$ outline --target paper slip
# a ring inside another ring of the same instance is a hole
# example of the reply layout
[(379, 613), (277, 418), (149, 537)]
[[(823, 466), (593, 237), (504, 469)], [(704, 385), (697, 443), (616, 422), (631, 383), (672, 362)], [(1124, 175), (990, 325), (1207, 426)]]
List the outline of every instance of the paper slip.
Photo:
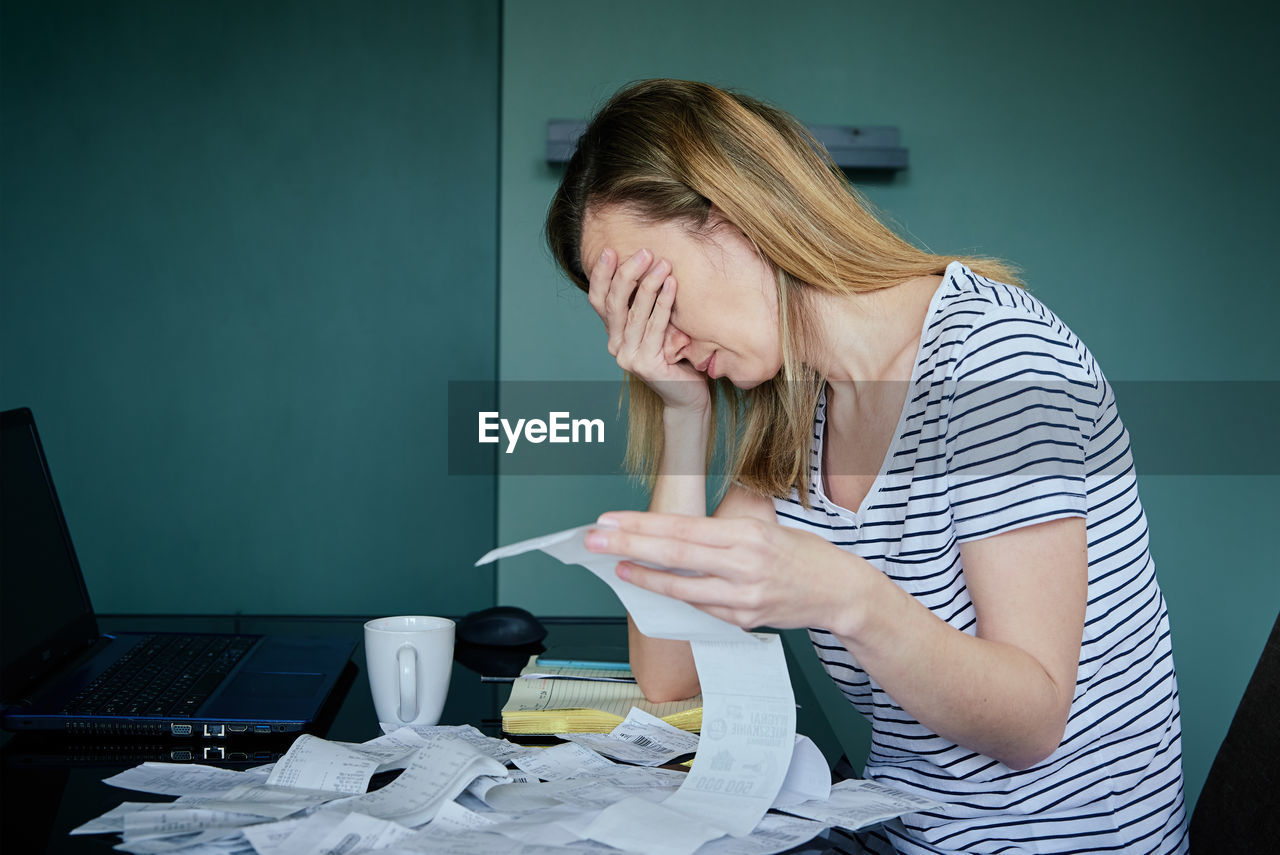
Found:
[(558, 807), (564, 803), (557, 796), (561, 788), (558, 784), (568, 784), (571, 788), (579, 782), (553, 782), (547, 783), (529, 782), (502, 784), (489, 788), (483, 797), (483, 801), (494, 810), (511, 813), (521, 813)]
[[(585, 840), (586, 829), (603, 808), (584, 810), (567, 805), (565, 807), (544, 812), (558, 826), (574, 834), (580, 843)], [(535, 814), (527, 814), (517, 818), (513, 823), (501, 825), (498, 830), (504, 833), (512, 834), (507, 829), (512, 827), (515, 822), (532, 823), (536, 821), (539, 815)], [(512, 835), (521, 840), (521, 833)], [(619, 799), (627, 797), (623, 795)]]
[(585, 830), (585, 837), (631, 852), (641, 852), (647, 855), (691, 855), (705, 842), (722, 836), (723, 832), (679, 811), (640, 798), (632, 797), (606, 807)]
[[(795, 702), (779, 636), (749, 633), (678, 600), (650, 592), (618, 579), (614, 570), (619, 556), (602, 556), (588, 551), (583, 544), (584, 534), (593, 527), (589, 524), (487, 552), (477, 564), (538, 549), (565, 563), (580, 564), (607, 583), (618, 596), (641, 633), (655, 637), (690, 641), (702, 690), (703, 707), (702, 733), (693, 767), (683, 785), (663, 805), (708, 828), (683, 838), (708, 840), (725, 833), (741, 836), (752, 832), (782, 789), (795, 749)], [(592, 827), (591, 839), (624, 849), (633, 848), (651, 824), (654, 812), (644, 800), (629, 799), (609, 807)], [(800, 780), (813, 772), (799, 770), (793, 788), (806, 793), (821, 785)], [(680, 846), (673, 838), (672, 852)]]
[(318, 844), (330, 831), (341, 823), (346, 815), (327, 811), (321, 811), (304, 818), (252, 826), (245, 829), (243, 833), (259, 855), (313, 855), (319, 851)]
[(379, 759), (361, 753), (343, 744), (330, 742), (308, 734), (304, 734), (297, 738), (284, 757), (278, 761), (266, 783), (271, 786), (349, 794), (364, 793), (372, 776), (379, 765)]
[(455, 800), (443, 805), (431, 822), (430, 826), (438, 832), (448, 831), (454, 833), (490, 828), (499, 822), (508, 818), (503, 815), (494, 813), (488, 817), (459, 805)]
[(515, 783), (537, 783), (537, 778), (522, 771), (509, 772), (505, 777), (499, 777), (484, 775), (478, 777), (468, 785), (464, 792), (485, 803), (485, 796), (492, 789), (497, 786)]
[(127, 852), (133, 855), (160, 855), (178, 850), (186, 852), (197, 851), (204, 851), (207, 836), (202, 833), (192, 833), (170, 838), (146, 838), (127, 842), (123, 841), (112, 848), (118, 851)]
[(490, 793), (487, 803), (493, 808), (513, 814), (528, 814), (536, 820), (548, 811), (567, 806), (580, 811), (599, 811), (620, 800), (632, 796), (633, 792), (605, 783), (572, 779), (542, 784), (516, 785), (500, 788)]
[(485, 803), (496, 810), (512, 812), (525, 812), (554, 807), (564, 804), (586, 809), (600, 810), (619, 799), (631, 795), (641, 795), (652, 800), (661, 801), (674, 792), (687, 777), (686, 773), (673, 770), (632, 766), (623, 766), (614, 764), (610, 770), (594, 770), (590, 776), (543, 783), (511, 784), (500, 784), (489, 789), (484, 796)]
[(143, 811), (167, 811), (173, 809), (173, 803), (139, 802), (125, 802), (94, 819), (88, 821), (69, 832), (70, 835), (77, 835), (111, 833), (122, 833), (124, 829), (124, 818), (126, 814)]
[(148, 838), (135, 841), (123, 841), (112, 848), (135, 855), (255, 855), (254, 850), (239, 829), (229, 834), (216, 831), (201, 832), (185, 838)]
[(583, 786), (591, 784), (606, 784), (624, 789), (638, 790), (655, 789), (677, 789), (688, 779), (687, 772), (661, 768), (633, 766), (615, 764), (610, 770), (596, 771), (588, 778), (575, 779)]
[(117, 787), (155, 794), (177, 796), (199, 794), (221, 793), (241, 783), (243, 773), (230, 770), (196, 764), (177, 764), (154, 762), (148, 762), (105, 779), (104, 783)]
[(328, 744), (338, 745), (378, 761), (378, 765), (374, 773), (405, 768), (412, 754), (425, 744), (425, 739), (411, 728), (403, 727), (363, 743), (332, 742)]
[(595, 811), (587, 812), (562, 806), (514, 818), (494, 826), (488, 830), (495, 831), (523, 844), (534, 844), (544, 846), (566, 846), (576, 844), (583, 838), (579, 829), (584, 828), (595, 815)]
[(705, 843), (696, 851), (696, 855), (774, 855), (805, 843), (821, 834), (827, 827), (821, 823), (779, 814), (766, 814), (748, 837), (722, 837)]
[(807, 737), (797, 733), (792, 756), (786, 777), (780, 790), (773, 803), (774, 808), (813, 800), (826, 801), (831, 791), (830, 773), (825, 758), (819, 748)]
[(398, 728), (384, 723), (381, 728), (388, 732), (410, 730), (426, 741), (444, 736), (462, 740), (483, 754), (507, 763), (511, 758), (532, 751), (529, 747), (514, 744), (506, 740), (487, 736), (471, 725), (412, 725)]
[(634, 764), (656, 766), (669, 762), (675, 758), (696, 751), (699, 736), (675, 727), (639, 708), (633, 708), (624, 721), (607, 734), (588, 733), (576, 734), (561, 734), (565, 738), (608, 757)]
[(259, 784), (242, 784), (221, 795), (200, 800), (199, 806), (205, 809), (239, 812), (267, 818), (280, 819), (309, 808), (315, 807), (337, 798), (340, 794), (286, 789)]
[(454, 804), (475, 812), (481, 812), (487, 814), (495, 813), (483, 800), (465, 790), (455, 798), (450, 804)]
[[(411, 837), (385, 851), (390, 855), (405, 855), (405, 853), (432, 853), (432, 855), (493, 855), (498, 852), (504, 855), (520, 855), (522, 848), (510, 839), (499, 834), (481, 832), (457, 835), (432, 833), (430, 825)], [(562, 851), (559, 855), (569, 855)]]
[(414, 834), (412, 830), (393, 822), (353, 813), (347, 815), (333, 828), (319, 840), (314, 851), (320, 853), (339, 855), (359, 850), (375, 850), (390, 847)]
[(502, 763), (484, 755), (460, 740), (449, 738), (431, 740), (413, 756), (412, 761), (396, 780), (379, 790), (332, 803), (332, 808), (366, 814), (377, 818), (394, 820), (406, 826), (415, 827), (430, 821), (444, 803), (453, 800), (477, 777), (483, 775), (502, 776), (506, 770)]
[(502, 778), (491, 776), (479, 776), (467, 786), (463, 792), (483, 801), (485, 795), (492, 787), (513, 782), (510, 778)]
[(166, 811), (138, 811), (125, 814), (123, 818), (123, 835), (126, 843), (143, 838), (178, 836), (215, 829), (232, 829), (263, 822), (261, 817), (240, 813), (209, 810), (201, 808), (176, 808), (172, 806)]
[[(489, 829), (498, 831), (520, 839), (525, 839), (522, 833), (515, 829), (533, 827), (540, 823), (554, 823), (563, 828), (567, 828), (577, 834), (576, 829), (584, 828), (594, 817), (599, 810), (583, 810), (570, 806), (562, 805), (536, 813), (510, 817)], [(551, 842), (543, 845), (559, 845)]]
[(931, 810), (945, 807), (940, 803), (913, 795), (873, 781), (849, 779), (839, 782), (831, 787), (829, 799), (822, 801), (810, 801), (778, 808), (788, 813), (851, 830), (855, 830), (905, 814), (925, 810)]
[[(772, 804), (786, 778), (795, 744), (795, 702), (779, 635), (755, 634), (743, 642), (694, 641), (692, 647), (704, 699), (703, 727), (698, 752), (685, 784), (665, 804), (693, 817), (697, 817), (735, 835), (749, 834)], [(821, 774), (830, 776), (824, 762)]]
[[(778, 635), (746, 635), (747, 641), (692, 641), (692, 647), (703, 690), (704, 724), (696, 760), (680, 789), (662, 804), (663, 811), (652, 809), (647, 799), (628, 798), (610, 805), (586, 830), (589, 838), (624, 850), (688, 855), (701, 844), (725, 834), (748, 835), (757, 825), (782, 788), (796, 747), (794, 699)], [(674, 811), (683, 814), (685, 819), (662, 824), (662, 839), (654, 839), (656, 816)], [(814, 772), (829, 776), (825, 761)], [(678, 828), (683, 832), (666, 836), (667, 830)], [(818, 785), (805, 785), (806, 792)]]
[(563, 805), (582, 811), (596, 812), (607, 808), (613, 804), (636, 795), (649, 801), (660, 802), (674, 792), (677, 786), (661, 786), (652, 788), (622, 787), (612, 783), (596, 782), (587, 782), (580, 779), (558, 783), (563, 785), (552, 794)]
[(546, 781), (554, 781), (591, 774), (595, 771), (607, 769), (617, 765), (591, 749), (572, 742), (568, 742), (543, 749), (540, 752), (518, 756), (512, 762), (519, 768)]
[(572, 847), (523, 843), (498, 833), (480, 831), (458, 834), (434, 834), (428, 826), (412, 838), (409, 838), (384, 851), (388, 855), (401, 855), (424, 852), (433, 855), (534, 855), (618, 855), (617, 850), (578, 841)]
[[(600, 526), (586, 525), (528, 540), (490, 551), (476, 562), (476, 566), (538, 549), (566, 564), (577, 564), (585, 567), (608, 585), (620, 599), (642, 633), (651, 637), (687, 640), (696, 639), (741, 639), (746, 635), (743, 630), (697, 609), (687, 603), (654, 593), (619, 579), (614, 571), (620, 557), (589, 552), (582, 541), (586, 532)], [(672, 569), (653, 565), (647, 565), (666, 570)]]
[(244, 853), (248, 855), (252, 855), (253, 850), (239, 829), (228, 835), (224, 830), (212, 830), (174, 837), (162, 838), (147, 838), (123, 842), (115, 846), (115, 850), (141, 855), (228, 855)]
[(671, 769), (660, 769), (638, 765), (617, 765), (612, 773), (598, 774), (589, 778), (578, 778), (560, 783), (577, 783), (577, 790), (568, 790), (558, 797), (567, 804), (575, 804), (591, 793), (591, 787), (614, 787), (652, 801), (663, 801), (689, 779), (689, 774)]

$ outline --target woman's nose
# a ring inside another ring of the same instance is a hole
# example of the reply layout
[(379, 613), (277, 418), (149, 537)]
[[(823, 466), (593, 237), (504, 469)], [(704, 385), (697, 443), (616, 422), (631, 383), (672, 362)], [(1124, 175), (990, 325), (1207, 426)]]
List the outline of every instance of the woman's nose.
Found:
[(685, 358), (687, 355), (685, 351), (693, 341), (687, 334), (673, 327), (670, 329), (670, 343), (672, 348), (675, 352), (677, 358)]

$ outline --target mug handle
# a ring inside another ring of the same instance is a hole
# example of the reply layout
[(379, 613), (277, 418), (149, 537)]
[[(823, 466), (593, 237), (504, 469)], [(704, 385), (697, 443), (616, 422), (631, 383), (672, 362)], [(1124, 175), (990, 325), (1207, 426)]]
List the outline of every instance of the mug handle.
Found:
[(399, 712), (399, 717), (402, 722), (409, 722), (417, 717), (417, 699), (416, 684), (417, 658), (415, 648), (410, 644), (403, 644), (397, 652), (397, 660), (399, 667), (399, 697), (400, 701)]

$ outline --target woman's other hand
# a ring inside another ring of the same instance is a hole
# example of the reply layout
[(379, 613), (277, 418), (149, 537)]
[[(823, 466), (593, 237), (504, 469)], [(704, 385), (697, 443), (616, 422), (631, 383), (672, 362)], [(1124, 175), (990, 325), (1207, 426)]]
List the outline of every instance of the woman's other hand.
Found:
[(670, 263), (664, 259), (655, 259), (650, 251), (642, 249), (620, 264), (613, 249), (605, 249), (589, 273), (589, 302), (604, 322), (608, 336), (608, 351), (624, 370), (637, 376), (659, 395), (669, 410), (705, 411), (710, 405), (710, 393), (704, 377), (677, 356), (684, 335), (669, 324), (677, 286)]
[(668, 514), (633, 512), (613, 512), (601, 517), (600, 523), (611, 527), (590, 531), (585, 544), (594, 552), (626, 556), (648, 563), (694, 571), (702, 575), (684, 576), (623, 561), (616, 567), (619, 577), (651, 591), (683, 600), (714, 616), (744, 628), (768, 625), (777, 628), (825, 627), (857, 621), (850, 608), (858, 598), (847, 590), (861, 575), (849, 567), (852, 558), (818, 536), (754, 518), (699, 518)]

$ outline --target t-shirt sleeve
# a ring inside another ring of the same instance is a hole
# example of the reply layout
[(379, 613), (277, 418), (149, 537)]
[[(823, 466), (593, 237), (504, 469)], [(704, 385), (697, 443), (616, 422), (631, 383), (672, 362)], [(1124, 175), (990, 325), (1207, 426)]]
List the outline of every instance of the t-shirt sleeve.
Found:
[(1068, 332), (1059, 323), (1028, 316), (1011, 309), (992, 312), (972, 329), (957, 354), (946, 392), (950, 398), (945, 437), (948, 496), (959, 541), (975, 540), (1055, 519), (1086, 516), (1085, 454), (1098, 409), (1099, 383), (1084, 364)]

